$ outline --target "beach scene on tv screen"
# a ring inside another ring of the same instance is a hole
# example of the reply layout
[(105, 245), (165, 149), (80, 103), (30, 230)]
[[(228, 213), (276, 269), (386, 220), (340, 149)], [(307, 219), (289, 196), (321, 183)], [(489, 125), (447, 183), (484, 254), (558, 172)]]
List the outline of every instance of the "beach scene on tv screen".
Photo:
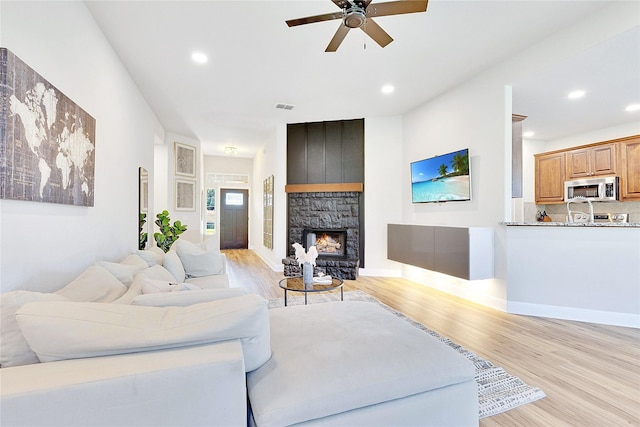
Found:
[(411, 163), (412, 187), (412, 199), (413, 203), (429, 202), (470, 200), (470, 183), (468, 150), (467, 149)]

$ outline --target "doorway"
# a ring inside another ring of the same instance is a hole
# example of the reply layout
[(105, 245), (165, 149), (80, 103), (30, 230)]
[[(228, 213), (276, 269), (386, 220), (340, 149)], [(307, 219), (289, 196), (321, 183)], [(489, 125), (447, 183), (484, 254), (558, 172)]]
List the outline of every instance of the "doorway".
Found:
[(221, 202), (220, 213), (220, 249), (248, 249), (248, 190), (238, 189), (220, 189)]

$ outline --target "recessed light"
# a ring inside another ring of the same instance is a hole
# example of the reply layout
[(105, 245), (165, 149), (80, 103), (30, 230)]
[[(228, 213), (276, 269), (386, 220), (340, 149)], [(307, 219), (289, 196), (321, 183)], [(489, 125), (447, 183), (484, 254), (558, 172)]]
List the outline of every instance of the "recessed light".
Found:
[(627, 106), (625, 110), (629, 112), (632, 112), (640, 110), (640, 104), (632, 104), (628, 106)]
[(525, 137), (530, 137), (534, 135), (534, 132), (532, 131), (526, 131), (528, 132), (523, 132), (522, 136)]
[(390, 85), (384, 85), (381, 89), (382, 93), (386, 94), (390, 94), (390, 93), (394, 92), (395, 89), (394, 86)]
[(192, 55), (193, 62), (194, 61), (202, 64), (207, 62), (208, 60), (207, 56), (203, 53), (199, 52), (194, 52)]
[(585, 94), (586, 92), (583, 90), (578, 90), (571, 92), (568, 94), (568, 98), (571, 99), (577, 99), (582, 98)]

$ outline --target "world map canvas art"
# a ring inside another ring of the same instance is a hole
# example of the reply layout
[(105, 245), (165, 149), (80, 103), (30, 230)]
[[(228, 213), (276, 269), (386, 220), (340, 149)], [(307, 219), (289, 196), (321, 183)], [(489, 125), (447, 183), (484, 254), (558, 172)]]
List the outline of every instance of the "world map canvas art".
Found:
[(95, 144), (95, 119), (6, 48), (0, 48), (0, 198), (9, 199), (86, 206), (94, 206)]

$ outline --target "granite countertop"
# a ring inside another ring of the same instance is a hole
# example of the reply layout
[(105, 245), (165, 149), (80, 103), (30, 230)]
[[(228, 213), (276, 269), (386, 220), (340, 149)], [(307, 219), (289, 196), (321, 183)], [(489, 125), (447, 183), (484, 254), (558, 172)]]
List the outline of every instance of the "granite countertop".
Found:
[(636, 228), (640, 227), (640, 223), (613, 223), (609, 222), (587, 223), (577, 223), (555, 222), (501, 222), (500, 225), (513, 226), (532, 226), (555, 227), (636, 227)]

